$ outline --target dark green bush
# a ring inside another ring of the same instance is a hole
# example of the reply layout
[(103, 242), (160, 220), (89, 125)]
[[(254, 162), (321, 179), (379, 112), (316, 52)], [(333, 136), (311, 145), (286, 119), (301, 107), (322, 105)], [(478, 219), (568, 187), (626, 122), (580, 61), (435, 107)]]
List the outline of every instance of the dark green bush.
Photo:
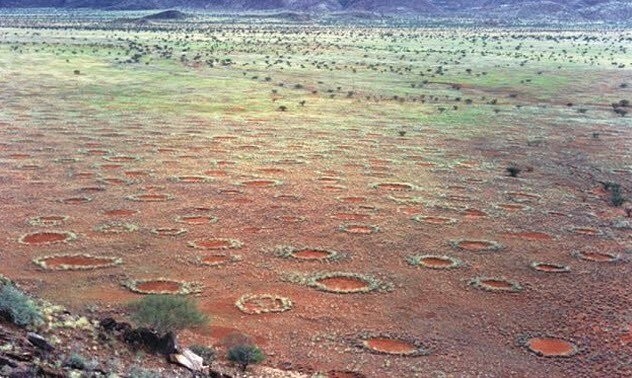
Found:
[(82, 370), (86, 369), (86, 368), (88, 364), (86, 359), (81, 355), (77, 353), (73, 353), (64, 361), (64, 365), (73, 369)]
[(245, 344), (241, 344), (233, 347), (228, 350), (228, 359), (231, 361), (240, 365), (244, 372), (248, 366), (252, 364), (257, 364), (261, 362), (265, 359), (265, 355), (260, 348), (254, 345)]
[(161, 334), (178, 331), (186, 328), (204, 325), (209, 321), (208, 317), (199, 310), (195, 302), (185, 297), (170, 295), (150, 295), (128, 305), (132, 311), (132, 320), (141, 326), (145, 326), (151, 328)]
[(0, 313), (17, 325), (21, 326), (36, 325), (40, 324), (43, 320), (39, 309), (33, 300), (27, 295), (11, 284), (4, 284), (0, 290)]
[(603, 187), (606, 191), (610, 192), (611, 197), (610, 199), (613, 206), (618, 207), (625, 203), (626, 199), (623, 195), (620, 184), (612, 182), (602, 182)]

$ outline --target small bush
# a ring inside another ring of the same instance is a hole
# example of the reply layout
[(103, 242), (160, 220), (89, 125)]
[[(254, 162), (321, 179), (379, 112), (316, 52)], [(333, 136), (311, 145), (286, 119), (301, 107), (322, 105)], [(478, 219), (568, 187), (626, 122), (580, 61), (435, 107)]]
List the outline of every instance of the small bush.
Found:
[(610, 200), (613, 206), (619, 207), (625, 203), (626, 199), (622, 194), (621, 185), (617, 183), (613, 182), (602, 182), (604, 190), (609, 191), (611, 196)]
[(43, 320), (39, 309), (32, 299), (14, 286), (10, 284), (5, 284), (0, 291), (0, 314), (6, 317), (15, 324), (23, 327), (31, 325), (39, 325)]
[(257, 364), (261, 362), (265, 359), (265, 356), (261, 349), (254, 345), (242, 344), (233, 347), (229, 349), (228, 354), (228, 359), (231, 361), (240, 365), (244, 372), (248, 366), (252, 364)]
[(132, 320), (141, 326), (145, 326), (153, 329), (160, 334), (165, 334), (171, 332), (175, 332), (190, 327), (201, 326), (207, 323), (209, 319), (206, 315), (199, 311), (195, 302), (187, 298), (181, 296), (167, 295), (150, 295), (130, 304), (130, 308), (133, 312), (132, 316)]
[(506, 168), (506, 170), (512, 178), (513, 177), (517, 177), (521, 171), (521, 169), (517, 167), (513, 166), (510, 166)]
[(88, 364), (85, 358), (81, 355), (77, 353), (72, 353), (64, 362), (64, 366), (66, 366), (73, 369), (82, 370), (86, 369), (86, 368)]

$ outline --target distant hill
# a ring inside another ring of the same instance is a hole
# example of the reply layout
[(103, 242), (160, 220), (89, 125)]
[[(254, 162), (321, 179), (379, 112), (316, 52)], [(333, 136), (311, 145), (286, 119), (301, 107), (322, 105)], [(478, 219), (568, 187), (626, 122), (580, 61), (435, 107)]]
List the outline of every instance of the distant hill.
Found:
[(632, 21), (632, 1), (628, 0), (0, 0), (0, 8), (15, 7), (38, 7), (95, 8), (115, 10), (132, 10), (181, 8), (243, 10), (269, 10), (311, 12), (372, 12), (378, 14), (394, 14), (414, 16), (451, 16), (473, 18), (518, 19), (544, 19), (598, 21)]

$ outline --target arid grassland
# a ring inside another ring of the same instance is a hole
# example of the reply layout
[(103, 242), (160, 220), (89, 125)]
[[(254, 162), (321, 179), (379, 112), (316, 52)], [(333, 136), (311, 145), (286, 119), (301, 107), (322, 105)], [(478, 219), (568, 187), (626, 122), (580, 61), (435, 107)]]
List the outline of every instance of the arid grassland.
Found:
[[(183, 19), (148, 19), (140, 12), (6, 13), (0, 13), (0, 271), (27, 292), (87, 316), (130, 322), (128, 303), (150, 293), (184, 294), (196, 301), (211, 323), (179, 332), (180, 344), (215, 347), (217, 365), (225, 362), (225, 339), (245, 334), (268, 355), (263, 365), (323, 377), (620, 377), (632, 375), (632, 70), (632, 30), (601, 26), (503, 27), (369, 20), (357, 23), (334, 19), (301, 22), (282, 17), (198, 13)], [(95, 338), (93, 353), (105, 361), (113, 354), (112, 346)], [(158, 358), (119, 350), (120, 355), (140, 359)], [(164, 376), (188, 375), (182, 369)]]

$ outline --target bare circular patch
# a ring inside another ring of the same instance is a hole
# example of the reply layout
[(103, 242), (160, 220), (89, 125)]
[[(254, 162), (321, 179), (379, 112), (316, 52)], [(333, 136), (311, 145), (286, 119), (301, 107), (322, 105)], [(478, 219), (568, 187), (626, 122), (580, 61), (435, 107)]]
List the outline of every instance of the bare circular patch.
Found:
[(218, 218), (213, 216), (209, 216), (193, 214), (188, 215), (184, 215), (176, 217), (176, 222), (191, 225), (199, 225), (215, 223), (218, 221)]
[(142, 194), (132, 195), (125, 198), (132, 201), (141, 202), (164, 202), (169, 201), (174, 199), (173, 195), (161, 193), (146, 193)]
[(178, 294), (183, 295), (195, 293), (199, 293), (201, 290), (201, 285), (198, 283), (180, 281), (162, 278), (156, 279), (132, 280), (124, 282), (123, 285), (133, 292), (144, 294), (169, 294), (176, 295)]
[(470, 285), (476, 288), (488, 291), (495, 292), (518, 292), (522, 290), (522, 286), (518, 283), (514, 281), (508, 280), (503, 278), (485, 277), (476, 277), (469, 282)]
[(74, 205), (77, 204), (82, 204), (87, 203), (92, 201), (92, 197), (67, 197), (69, 198), (64, 198), (59, 200), (59, 202), (66, 204)]
[(19, 243), (27, 245), (48, 245), (53, 244), (66, 243), (76, 239), (77, 235), (73, 232), (61, 231), (43, 231), (31, 233), (24, 235), (19, 238)]
[(538, 195), (533, 193), (519, 192), (505, 192), (505, 194), (510, 201), (520, 203), (535, 203), (539, 202), (541, 197)]
[(155, 235), (162, 236), (171, 236), (169, 237), (180, 236), (185, 234), (189, 231), (183, 228), (171, 228), (166, 227), (162, 228), (155, 228), (151, 229), (151, 233)]
[(110, 162), (119, 163), (126, 163), (135, 161), (139, 160), (139, 158), (134, 156), (122, 155), (114, 155), (112, 156), (104, 156), (103, 159)]
[(551, 263), (537, 262), (533, 262), (531, 265), (532, 268), (536, 270), (541, 272), (552, 273), (565, 273), (570, 272), (570, 267), (563, 265)]
[(60, 254), (41, 257), (33, 260), (34, 264), (35, 264), (46, 270), (87, 270), (111, 267), (122, 264), (122, 259), (114, 257), (97, 257), (85, 254)]
[(98, 182), (105, 184), (117, 186), (130, 185), (135, 182), (132, 180), (115, 177), (106, 177), (104, 178), (100, 178), (99, 177)]
[(242, 260), (242, 257), (238, 255), (216, 254), (212, 254), (214, 255), (203, 256), (197, 257), (197, 263), (200, 265), (215, 267), (229, 264), (238, 262)]
[(292, 259), (300, 261), (315, 261), (326, 262), (339, 261), (346, 258), (345, 254), (336, 251), (320, 248), (305, 247), (299, 248), (291, 246), (278, 246), (274, 248), (274, 254), (279, 257), (284, 258)]
[(590, 236), (598, 236), (603, 234), (604, 233), (600, 230), (595, 228), (585, 227), (575, 227), (571, 229), (572, 232), (579, 235)]
[(140, 212), (138, 210), (126, 209), (113, 209), (111, 210), (107, 210), (103, 212), (103, 215), (111, 217), (127, 217), (132, 216)]
[(315, 274), (307, 279), (307, 285), (321, 291), (342, 294), (367, 293), (379, 290), (385, 290), (388, 286), (389, 290), (392, 286), (384, 283), (370, 276), (355, 273), (337, 272), (326, 272)]
[(383, 183), (377, 183), (371, 184), (371, 188), (387, 191), (410, 191), (415, 189), (415, 186), (413, 184), (396, 182), (387, 182)]
[(620, 256), (616, 254), (606, 252), (596, 251), (574, 251), (573, 255), (583, 260), (594, 262), (614, 262), (619, 260)]
[(411, 256), (407, 258), (408, 263), (414, 266), (419, 266), (432, 269), (453, 269), (458, 267), (462, 265), (461, 261), (453, 257), (442, 255), (419, 255), (417, 256)]
[(418, 215), (412, 218), (412, 219), (417, 222), (430, 224), (437, 225), (449, 225), (457, 223), (456, 219), (438, 216), (428, 216)]
[(472, 208), (468, 208), (462, 211), (464, 212), (462, 213), (465, 218), (475, 219), (480, 218), (486, 217), (489, 215), (485, 212), (477, 209)]
[(500, 204), (496, 205), (496, 208), (511, 212), (521, 211), (529, 209), (529, 206), (523, 204), (513, 203), (502, 203), (504, 204)]
[(525, 346), (532, 352), (543, 357), (570, 357), (576, 354), (579, 350), (576, 345), (568, 341), (562, 339), (550, 337), (535, 337), (525, 341)]
[(428, 349), (424, 346), (420, 340), (409, 336), (394, 335), (386, 333), (375, 334), (365, 333), (358, 337), (356, 342), (357, 346), (372, 353), (402, 356), (407, 357), (412, 357), (425, 356), (430, 354)]
[(277, 295), (267, 294), (246, 294), (239, 298), (235, 304), (239, 310), (247, 314), (252, 314), (275, 313), (289, 311), (293, 306), (292, 301), (288, 298)]
[(282, 184), (282, 181), (267, 179), (257, 179), (253, 180), (249, 180), (240, 182), (239, 185), (248, 188), (268, 188), (278, 186)]

